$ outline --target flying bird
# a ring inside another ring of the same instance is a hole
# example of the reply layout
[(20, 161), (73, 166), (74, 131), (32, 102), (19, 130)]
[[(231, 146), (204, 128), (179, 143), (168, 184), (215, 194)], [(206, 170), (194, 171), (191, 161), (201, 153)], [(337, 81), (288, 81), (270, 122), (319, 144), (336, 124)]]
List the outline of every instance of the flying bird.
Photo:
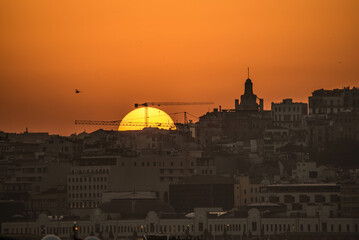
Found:
[(77, 89), (75, 89), (75, 93), (77, 94), (81, 92)]

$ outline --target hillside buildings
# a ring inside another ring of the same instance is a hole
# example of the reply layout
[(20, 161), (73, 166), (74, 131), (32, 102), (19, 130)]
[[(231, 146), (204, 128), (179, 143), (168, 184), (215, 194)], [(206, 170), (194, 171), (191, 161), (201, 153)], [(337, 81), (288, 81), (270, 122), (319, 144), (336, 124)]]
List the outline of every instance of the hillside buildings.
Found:
[(328, 115), (343, 112), (348, 110), (359, 109), (359, 89), (355, 87), (351, 89), (348, 87), (342, 89), (326, 90), (322, 89), (314, 91), (309, 98), (309, 114), (318, 115)]
[(253, 82), (248, 78), (245, 83), (245, 91), (241, 98), (240, 105), (238, 99), (235, 100), (235, 108), (227, 110), (223, 109), (217, 109), (215, 108), (213, 112), (209, 112), (205, 115), (201, 117), (197, 125), (196, 134), (197, 143), (203, 148), (212, 147), (218, 144), (231, 143), (242, 141), (247, 141), (262, 138), (263, 131), (273, 123), (269, 111), (263, 111), (263, 101), (262, 99), (258, 105), (257, 101), (257, 97), (253, 92)]
[[(216, 108), (199, 118), (199, 122), (178, 130), (163, 130), (148, 128), (141, 131), (130, 131), (124, 132), (100, 130), (90, 133), (74, 134), (68, 137), (39, 133), (7, 134), (0, 131), (0, 206), (7, 217), (0, 218), (2, 235), (30, 235), (38, 237), (51, 233), (69, 239), (73, 232), (73, 222), (77, 221), (80, 237), (95, 235), (103, 239), (128, 238), (146, 233), (163, 234), (178, 237), (193, 236), (206, 239), (224, 239), (269, 238), (275, 237), (291, 239), (334, 235), (338, 238), (358, 239), (359, 172), (356, 168), (356, 154), (355, 142), (359, 140), (358, 89), (316, 90), (309, 99), (309, 115), (307, 104), (287, 99), (271, 105), (271, 111), (263, 110), (263, 100), (254, 95), (252, 79), (246, 79), (244, 93), (235, 101), (233, 109)], [(351, 149), (338, 156), (330, 165), (325, 161), (332, 156), (328, 152), (328, 143), (333, 151), (339, 148)], [(317, 158), (322, 151), (326, 153), (324, 160)], [(349, 157), (355, 158), (353, 162), (343, 163)]]

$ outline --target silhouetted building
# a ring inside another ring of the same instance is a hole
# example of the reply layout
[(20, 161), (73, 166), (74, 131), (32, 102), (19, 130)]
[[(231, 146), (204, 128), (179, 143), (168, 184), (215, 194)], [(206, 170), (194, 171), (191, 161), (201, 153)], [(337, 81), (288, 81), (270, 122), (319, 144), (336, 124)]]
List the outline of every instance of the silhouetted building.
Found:
[(355, 109), (357, 110), (352, 110), (339, 113), (331, 115), (331, 119), (333, 120), (333, 124), (334, 130), (335, 131), (334, 135), (336, 139), (347, 140), (354, 140), (359, 141), (359, 109)]
[(132, 195), (128, 195), (127, 197), (123, 197), (118, 199), (113, 199), (109, 201), (104, 203), (99, 207), (101, 211), (105, 213), (109, 216), (114, 219), (119, 218), (145, 218), (148, 212), (152, 211), (158, 213), (175, 213), (174, 208), (170, 204), (160, 200), (156, 198), (150, 198), (148, 197), (142, 198), (135, 193)]
[(264, 130), (264, 151), (267, 158), (270, 158), (272, 155), (277, 154), (280, 152), (280, 148), (287, 145), (290, 141), (289, 137), (289, 132), (290, 132), (288, 128), (278, 127), (271, 127)]
[(324, 115), (342, 112), (346, 110), (359, 109), (359, 89), (355, 87), (351, 89), (348, 87), (342, 89), (326, 90), (322, 89), (314, 91), (309, 98), (309, 114), (315, 114)]
[(245, 92), (241, 97), (241, 101), (240, 105), (238, 99), (235, 100), (235, 109), (219, 109), (215, 108), (213, 112), (209, 112), (205, 115), (201, 116), (196, 128), (196, 139), (202, 148), (206, 148), (215, 146), (219, 144), (223, 144), (249, 140), (262, 139), (264, 129), (272, 125), (272, 120), (270, 115), (270, 111), (263, 111), (262, 105), (264, 104), (262, 99), (258, 105), (257, 101), (257, 96), (253, 94), (253, 82), (248, 78), (245, 85)]
[(169, 183), (179, 183), (183, 178), (197, 174), (212, 175), (216, 174), (215, 168), (212, 163), (203, 159), (188, 155), (150, 155), (131, 157), (107, 156), (102, 156), (84, 157), (77, 159), (71, 169), (67, 179), (68, 183), (68, 195), (69, 207), (72, 213), (80, 215), (87, 214), (102, 204), (102, 193), (107, 192), (149, 191), (156, 193), (159, 199), (168, 202), (169, 198)]
[(61, 185), (63, 186), (59, 186), (48, 189), (40, 193), (35, 194), (31, 196), (31, 202), (29, 208), (30, 211), (35, 212), (40, 212), (38, 213), (46, 212), (50, 215), (57, 216), (63, 215), (67, 215), (68, 214), (67, 201), (67, 192), (66, 185)]
[(260, 99), (260, 104), (257, 103), (257, 94), (256, 96), (253, 92), (253, 84), (251, 80), (251, 79), (248, 78), (245, 83), (245, 91), (243, 95), (241, 95), (241, 101), (239, 105), (238, 103), (238, 99), (235, 100), (235, 110), (250, 111), (254, 111), (263, 110), (263, 101), (264, 100)]
[(183, 212), (187, 213), (192, 212), (194, 208), (201, 207), (220, 207), (228, 210), (234, 208), (234, 180), (231, 178), (219, 176), (194, 176), (184, 179), (182, 183), (170, 184), (169, 188), (170, 198), (170, 204), (174, 207), (177, 212)]
[(297, 102), (293, 102), (292, 99), (282, 99), (284, 100), (280, 103), (273, 103), (272, 101), (271, 108), (271, 112), (273, 120), (273, 124), (277, 126), (293, 129), (301, 128), (305, 127), (304, 126), (305, 115), (306, 117), (308, 112), (306, 103)]

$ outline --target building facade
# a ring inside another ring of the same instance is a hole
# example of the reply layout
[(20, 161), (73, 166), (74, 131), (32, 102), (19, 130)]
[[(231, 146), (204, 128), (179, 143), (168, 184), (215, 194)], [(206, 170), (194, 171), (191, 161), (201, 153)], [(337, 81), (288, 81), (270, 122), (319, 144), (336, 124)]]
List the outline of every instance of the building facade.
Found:
[(287, 211), (287, 215), (291, 216), (322, 217), (322, 216), (329, 217), (336, 217), (340, 216), (339, 208), (340, 196), (340, 185), (334, 184), (319, 183), (307, 184), (275, 184), (261, 187), (261, 198), (262, 202), (266, 202), (280, 204), (285, 204)]
[(308, 112), (308, 107), (306, 103), (298, 102), (293, 102), (292, 99), (283, 99), (281, 103), (273, 103), (272, 101), (271, 108), (271, 112), (273, 120), (274, 125), (286, 128), (293, 129), (303, 128), (305, 125), (304, 126), (305, 117), (307, 116)]
[[(130, 238), (135, 235), (140, 236), (147, 234), (158, 234), (176, 237), (185, 237), (189, 235), (192, 237), (201, 237), (207, 239), (209, 236), (217, 238), (223, 238), (227, 236), (231, 239), (241, 239), (251, 237), (263, 237), (268, 238), (284, 236), (288, 239), (299, 239), (294, 237), (311, 237), (317, 239), (325, 239), (326, 236), (335, 236), (341, 239), (357, 239), (359, 235), (358, 231), (359, 219), (355, 218), (330, 218), (326, 217), (312, 218), (299, 217), (293, 218), (281, 216), (268, 215), (256, 208), (252, 208), (245, 212), (234, 214), (224, 212), (219, 209), (213, 209), (197, 208), (191, 217), (181, 216), (171, 217), (151, 211), (143, 218), (124, 219), (124, 218), (109, 219), (106, 214), (100, 211), (96, 211), (87, 219), (76, 219), (76, 224), (78, 227), (78, 237), (83, 238), (95, 235), (102, 239), (125, 238)], [(50, 218), (45, 215), (40, 215), (38, 218), (31, 221), (15, 222), (6, 222), (2, 224), (1, 229), (4, 236), (28, 235), (38, 235), (55, 234), (59, 236), (63, 239), (72, 239), (73, 231), (74, 219), (65, 219)]]

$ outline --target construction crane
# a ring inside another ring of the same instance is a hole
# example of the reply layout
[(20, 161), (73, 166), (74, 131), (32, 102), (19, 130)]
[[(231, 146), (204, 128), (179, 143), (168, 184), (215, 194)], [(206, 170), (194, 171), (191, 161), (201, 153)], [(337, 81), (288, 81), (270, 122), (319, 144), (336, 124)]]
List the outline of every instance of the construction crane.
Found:
[[(148, 106), (165, 106), (172, 105), (170, 106), (177, 105), (206, 105), (215, 104), (212, 102), (147, 102), (139, 104), (137, 103), (134, 104), (135, 108), (141, 107), (139, 106), (145, 107), (145, 126), (148, 126)], [(185, 125), (187, 122), (186, 111), (185, 113), (185, 123), (184, 121)]]
[(138, 108), (140, 106), (146, 107), (151, 106), (156, 106), (173, 105), (206, 105), (215, 104), (212, 102), (146, 102), (141, 104), (135, 103), (135, 108)]
[[(121, 120), (109, 121), (105, 121), (87, 120), (75, 120), (75, 124), (88, 125), (102, 125), (113, 126), (117, 126), (121, 124), (123, 126), (142, 126), (146, 127), (149, 125), (144, 123), (138, 122), (121, 122)], [(163, 127), (174, 128), (175, 126), (174, 124), (168, 123), (164, 123), (156, 122), (152, 123), (151, 121), (151, 125), (154, 125), (158, 127)]]
[[(122, 120), (107, 121), (87, 120), (75, 120), (75, 124), (90, 125), (100, 125), (115, 126), (119, 126), (120, 124), (123, 126), (140, 126), (147, 127), (149, 126), (148, 121), (148, 111), (147, 107), (150, 106), (181, 105), (202, 105), (215, 104), (212, 102), (148, 102), (140, 104), (135, 103), (135, 108), (141, 107), (145, 107), (145, 122), (122, 122)], [(175, 124), (169, 123), (151, 122), (151, 126), (163, 127), (167, 127), (171, 129), (175, 128)], [(184, 124), (187, 124), (187, 114), (197, 118), (197, 117), (187, 112), (176, 112), (178, 113), (168, 114), (171, 115), (182, 113), (184, 114)]]

